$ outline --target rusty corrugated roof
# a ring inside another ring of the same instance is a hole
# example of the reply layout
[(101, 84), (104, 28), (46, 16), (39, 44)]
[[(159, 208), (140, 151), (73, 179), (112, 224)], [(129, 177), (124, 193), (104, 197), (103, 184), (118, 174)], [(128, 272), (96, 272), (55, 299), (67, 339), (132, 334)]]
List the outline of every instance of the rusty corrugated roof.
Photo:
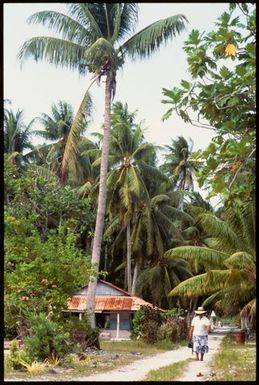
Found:
[[(134, 296), (129, 297), (127, 296), (96, 296), (96, 300), (95, 311), (99, 312), (106, 311), (135, 311), (139, 309), (141, 305), (149, 305), (153, 307), (153, 305), (149, 303), (138, 297)], [(68, 309), (71, 311), (82, 311), (86, 310), (87, 296), (79, 295), (75, 295), (68, 303)]]

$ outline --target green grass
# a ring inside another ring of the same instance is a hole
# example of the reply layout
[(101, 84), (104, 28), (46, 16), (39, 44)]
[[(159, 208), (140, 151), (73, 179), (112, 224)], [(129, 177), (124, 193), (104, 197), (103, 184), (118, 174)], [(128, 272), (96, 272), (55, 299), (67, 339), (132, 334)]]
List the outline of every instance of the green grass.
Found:
[(256, 381), (256, 345), (255, 341), (248, 341), (243, 345), (237, 344), (231, 336), (224, 337), (224, 339), (219, 352), (216, 354), (212, 364), (211, 376), (211, 380), (216, 381)]
[(151, 345), (152, 344), (147, 344), (141, 340), (130, 340), (128, 341), (101, 341), (100, 345), (102, 350), (113, 352), (132, 352), (130, 353), (137, 352), (146, 355), (154, 354), (164, 352), (164, 351), (176, 349), (180, 344), (175, 344), (170, 341), (164, 340)]
[(145, 377), (144, 381), (171, 381), (176, 378), (180, 376), (186, 369), (188, 365), (192, 360), (193, 359), (189, 358), (187, 359), (179, 362), (163, 367), (159, 369), (150, 371), (148, 375)]

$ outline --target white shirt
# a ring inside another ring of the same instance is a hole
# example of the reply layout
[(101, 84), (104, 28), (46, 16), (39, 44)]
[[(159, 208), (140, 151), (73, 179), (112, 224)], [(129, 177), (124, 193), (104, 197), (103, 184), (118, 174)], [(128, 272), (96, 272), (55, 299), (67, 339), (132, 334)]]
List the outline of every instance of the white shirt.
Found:
[(201, 319), (199, 316), (195, 316), (192, 321), (190, 326), (194, 326), (193, 335), (196, 336), (203, 336), (208, 334), (206, 330), (206, 326), (210, 326), (210, 322), (209, 319), (204, 316)]

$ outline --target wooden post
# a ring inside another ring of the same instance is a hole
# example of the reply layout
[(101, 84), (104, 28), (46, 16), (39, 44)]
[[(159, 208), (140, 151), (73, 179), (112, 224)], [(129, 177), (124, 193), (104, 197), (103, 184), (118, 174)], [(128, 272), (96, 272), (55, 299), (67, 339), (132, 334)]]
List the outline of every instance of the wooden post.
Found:
[(82, 318), (82, 313), (79, 313), (79, 319), (81, 322)]
[(119, 338), (120, 322), (120, 315), (121, 314), (117, 313), (117, 327), (116, 338)]

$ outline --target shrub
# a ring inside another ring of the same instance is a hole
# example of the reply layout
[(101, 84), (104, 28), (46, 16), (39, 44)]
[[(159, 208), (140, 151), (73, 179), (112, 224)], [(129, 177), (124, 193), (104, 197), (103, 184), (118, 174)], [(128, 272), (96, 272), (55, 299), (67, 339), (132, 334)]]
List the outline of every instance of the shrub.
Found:
[(30, 364), (31, 361), (29, 357), (25, 351), (23, 350), (19, 350), (18, 344), (19, 343), (15, 340), (11, 342), (10, 351), (6, 359), (7, 361), (7, 365), (11, 368), (15, 370), (19, 370), (23, 368), (24, 366), (24, 362), (28, 364)]
[(162, 322), (161, 312), (157, 309), (152, 308), (152, 307), (148, 305), (146, 306), (141, 306), (140, 310), (136, 312), (133, 321), (133, 336), (140, 336), (143, 338), (144, 342), (153, 344), (153, 343), (157, 342), (159, 338), (158, 333), (158, 329)]
[(160, 339), (167, 339), (173, 342), (177, 342), (186, 339), (187, 335), (187, 325), (185, 320), (183, 319), (178, 318), (174, 317), (175, 318), (167, 318), (159, 328), (158, 334)]
[(48, 319), (44, 313), (41, 313), (38, 315), (31, 316), (31, 323), (30, 336), (25, 339), (26, 351), (31, 358), (34, 359), (44, 360), (53, 356), (53, 355), (58, 358), (61, 358), (67, 353), (69, 344), (69, 334), (64, 332), (59, 324), (55, 322)]
[(71, 340), (75, 347), (79, 345), (81, 351), (84, 351), (88, 347), (95, 347), (100, 350), (99, 337), (99, 328), (92, 329), (89, 322), (88, 316), (85, 313), (80, 321), (78, 317), (71, 315), (70, 319), (66, 322), (65, 326), (65, 330), (69, 333)]
[(143, 333), (143, 338), (144, 342), (149, 344), (153, 344), (159, 340), (159, 336), (158, 331), (159, 330), (157, 322), (154, 320), (153, 320), (150, 319), (145, 322)]
[(144, 310), (142, 309), (140, 309), (135, 312), (134, 317), (132, 322), (133, 326), (132, 334), (130, 335), (134, 338), (137, 338), (142, 336), (143, 324), (145, 316)]

